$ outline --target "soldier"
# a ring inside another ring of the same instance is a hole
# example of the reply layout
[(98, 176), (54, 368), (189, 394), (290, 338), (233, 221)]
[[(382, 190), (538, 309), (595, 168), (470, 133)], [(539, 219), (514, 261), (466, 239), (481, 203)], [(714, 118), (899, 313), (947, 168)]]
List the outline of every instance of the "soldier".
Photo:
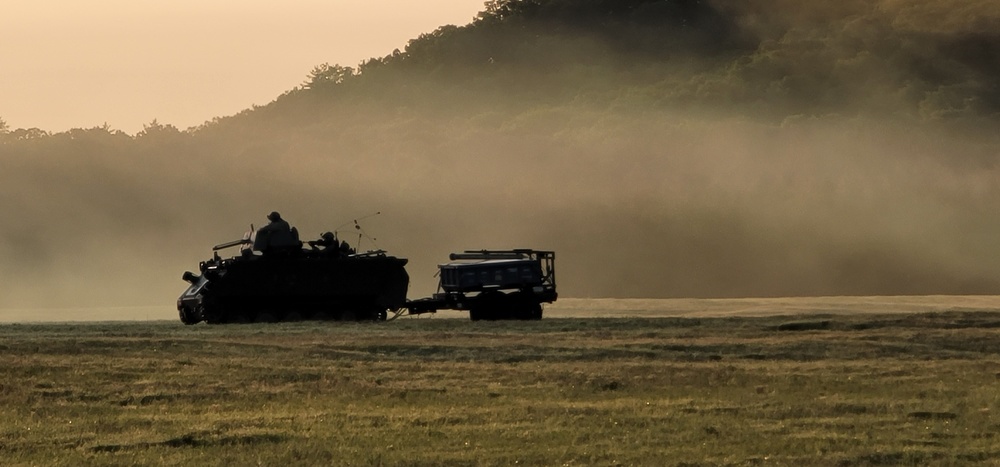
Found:
[(282, 219), (280, 214), (276, 211), (272, 211), (267, 217), (270, 223), (258, 230), (261, 231), (265, 231), (269, 232), (280, 231), (285, 232), (290, 231), (290, 226), (286, 221)]
[(350, 246), (346, 241), (342, 241), (340, 244), (340, 250), (341, 254), (345, 256), (350, 255), (355, 253), (355, 250), (352, 248)]
[(335, 235), (331, 232), (324, 232), (318, 240), (313, 240), (308, 242), (309, 246), (316, 250), (318, 247), (322, 247), (324, 251), (329, 252), (336, 251), (337, 247), (339, 244)]
[(289, 247), (298, 242), (297, 237), (288, 223), (282, 219), (279, 213), (275, 211), (270, 213), (267, 217), (270, 222), (257, 230), (253, 249), (260, 251), (264, 251), (276, 247)]

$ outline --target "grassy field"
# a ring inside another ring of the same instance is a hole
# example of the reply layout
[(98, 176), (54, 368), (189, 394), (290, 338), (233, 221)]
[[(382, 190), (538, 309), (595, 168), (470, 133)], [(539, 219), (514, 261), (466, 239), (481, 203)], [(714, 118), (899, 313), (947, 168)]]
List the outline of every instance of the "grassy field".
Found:
[(1000, 312), (955, 312), (678, 318), (547, 318), (539, 322), (473, 322), (457, 319), (403, 319), (386, 323), (303, 323), (188, 327), (172, 322), (0, 325), (0, 463), (7, 465), (565, 465), (951, 465), (1000, 464)]

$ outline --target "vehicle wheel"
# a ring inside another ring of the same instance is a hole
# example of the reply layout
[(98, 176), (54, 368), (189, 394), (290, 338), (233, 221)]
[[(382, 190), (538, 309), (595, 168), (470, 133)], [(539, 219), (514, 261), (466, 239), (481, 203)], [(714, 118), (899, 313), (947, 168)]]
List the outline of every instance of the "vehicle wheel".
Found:
[(322, 321), (326, 321), (331, 319), (329, 313), (328, 313), (324, 311), (316, 311), (310, 315), (310, 319), (313, 320)]
[(180, 307), (179, 310), (179, 316), (182, 323), (186, 325), (191, 325), (195, 324), (200, 320), (196, 320), (193, 313), (189, 311), (187, 307)]
[(248, 315), (244, 313), (238, 313), (230, 317), (226, 322), (238, 324), (246, 324), (252, 321)]
[(357, 321), (357, 316), (354, 310), (342, 310), (339, 316), (339, 320), (344, 321)]
[(291, 311), (286, 314), (283, 320), (283, 321), (288, 322), (293, 322), (302, 321), (303, 317), (302, 316), (299, 312), (295, 311)]
[(226, 314), (221, 305), (207, 305), (209, 306), (201, 305), (201, 316), (204, 321), (209, 324), (221, 324), (226, 322)]
[(376, 311), (374, 320), (377, 321), (386, 321), (388, 316), (388, 314), (387, 310), (380, 310)]
[(474, 321), (479, 321), (483, 319), (482, 315), (482, 311), (479, 309), (470, 309), (469, 314), (471, 320)]
[(273, 323), (277, 322), (277, 317), (272, 313), (267, 311), (263, 311), (258, 313), (255, 319), (255, 323)]
[(210, 313), (204, 313), (204, 320), (209, 324), (224, 324), (226, 321), (223, 315), (214, 310)]

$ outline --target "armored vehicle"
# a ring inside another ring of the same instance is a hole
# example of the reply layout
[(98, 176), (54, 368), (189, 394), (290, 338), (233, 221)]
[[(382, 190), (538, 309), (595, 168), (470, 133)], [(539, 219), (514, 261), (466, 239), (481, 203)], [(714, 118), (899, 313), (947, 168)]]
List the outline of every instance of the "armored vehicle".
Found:
[[(186, 324), (198, 323), (267, 322), (305, 320), (385, 320), (389, 310), (397, 310), (405, 306), (409, 279), (404, 267), (408, 259), (390, 256), (380, 250), (358, 253), (345, 242), (338, 242), (334, 233), (326, 232), (317, 240), (301, 243), (297, 230), (289, 227), (275, 212), (271, 224), (256, 230), (252, 228), (239, 240), (216, 245), (211, 259), (199, 263), (200, 273), (186, 272), (181, 277), (190, 284), (178, 299), (177, 304), (181, 321)], [(220, 257), (219, 251), (240, 245), (240, 254), (227, 258)]]
[(527, 249), (508, 250), (468, 250), (462, 253), (452, 253), (449, 258), (452, 262), (439, 265), (439, 280), (438, 291), (432, 297), (409, 301), (406, 306), (411, 314), (434, 312), (441, 309), (469, 310), (471, 320), (503, 320), (507, 319), (536, 320), (542, 318), (542, 303), (553, 303), (557, 298), (554, 262), (555, 252)]

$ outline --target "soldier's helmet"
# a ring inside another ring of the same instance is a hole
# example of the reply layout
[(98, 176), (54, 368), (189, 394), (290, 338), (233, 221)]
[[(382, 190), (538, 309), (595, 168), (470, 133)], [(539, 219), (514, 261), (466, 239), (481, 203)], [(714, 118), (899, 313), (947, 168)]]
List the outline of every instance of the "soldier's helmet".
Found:
[(268, 213), (267, 219), (270, 221), (275, 222), (281, 220), (281, 217), (279, 213), (275, 211), (274, 211), (269, 214)]

